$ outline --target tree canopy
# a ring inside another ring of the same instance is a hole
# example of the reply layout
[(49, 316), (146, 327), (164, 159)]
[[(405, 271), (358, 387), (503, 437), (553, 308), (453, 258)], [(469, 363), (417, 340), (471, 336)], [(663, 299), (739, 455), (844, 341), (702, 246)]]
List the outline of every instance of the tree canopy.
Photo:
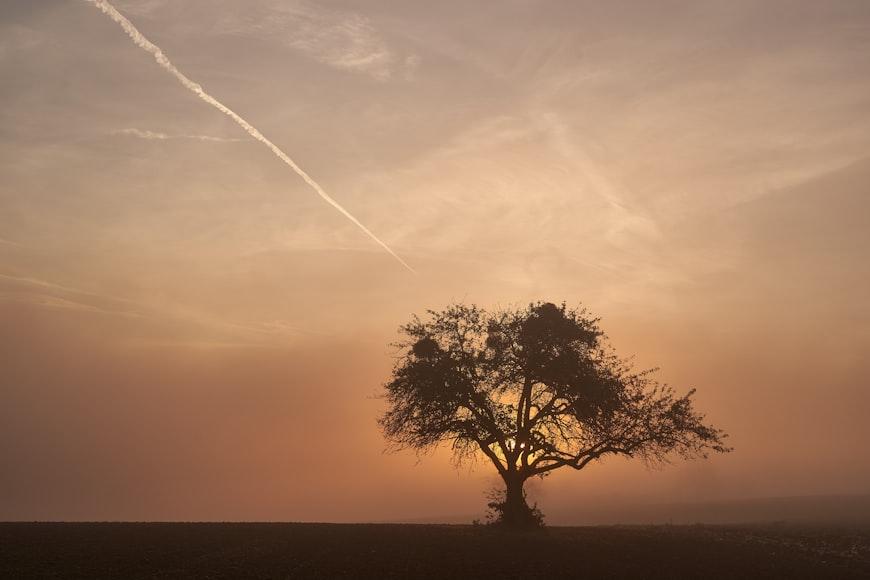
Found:
[(506, 482), (503, 498), (490, 504), (500, 522), (517, 525), (539, 522), (539, 514), (526, 504), (523, 485), (526, 480), (565, 467), (578, 470), (609, 455), (636, 457), (655, 463), (667, 461), (670, 456), (706, 457), (709, 452), (727, 452), (724, 432), (706, 423), (703, 415), (694, 410), (692, 400), (694, 389), (681, 396), (652, 377), (654, 370), (636, 371), (628, 360), (616, 355), (599, 326), (599, 320), (583, 310), (541, 301), (524, 307), (488, 312), (474, 305), (454, 304), (441, 311), (429, 311), (426, 320), (415, 317), (401, 328), (400, 355), (384, 390), (388, 408), (378, 421), (392, 449), (431, 450), (443, 443), (449, 444), (458, 462), (483, 454)]

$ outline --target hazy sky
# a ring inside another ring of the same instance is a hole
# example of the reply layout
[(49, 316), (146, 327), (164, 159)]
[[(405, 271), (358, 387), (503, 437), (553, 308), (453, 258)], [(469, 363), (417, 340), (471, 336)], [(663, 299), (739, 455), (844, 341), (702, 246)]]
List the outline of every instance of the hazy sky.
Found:
[(491, 307), (540, 299), (584, 304), (600, 316), (616, 347), (681, 390), (696, 386), (698, 406), (731, 434), (732, 454), (655, 471), (616, 460), (553, 476), (530, 490), (554, 522), (592, 502), (700, 500), (776, 495), (870, 493), (870, 389), (870, 2), (850, 1), (599, 2), (510, 0), (495, 2), (119, 0), (113, 3), (187, 75), (265, 134), (418, 272), (412, 275), (236, 124), (184, 88), (99, 11), (83, 0), (4, 0), (0, 6), (0, 511), (0, 519), (183, 519), (384, 520), (477, 513), (494, 478), (485, 465), (456, 472), (445, 456), (385, 455), (375, 420), (382, 408), (375, 396), (391, 367), (396, 327), (413, 314), (460, 299)]

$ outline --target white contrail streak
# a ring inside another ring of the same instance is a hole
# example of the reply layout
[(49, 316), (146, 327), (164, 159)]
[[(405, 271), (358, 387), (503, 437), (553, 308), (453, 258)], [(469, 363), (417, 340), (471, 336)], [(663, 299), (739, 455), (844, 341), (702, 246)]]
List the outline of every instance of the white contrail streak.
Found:
[(135, 128), (126, 128), (120, 130), (114, 131), (112, 135), (119, 135), (132, 136), (140, 139), (151, 140), (171, 140), (184, 139), (213, 142), (225, 143), (244, 142), (250, 140), (239, 138), (228, 138), (208, 135), (186, 134), (170, 134)]
[(232, 110), (204, 91), (201, 86), (190, 79), (177, 69), (159, 48), (151, 42), (124, 16), (106, 0), (86, 0), (118, 24), (136, 45), (152, 55), (158, 64), (177, 79), (183, 86), (194, 93), (207, 103), (228, 116), (246, 131), (250, 136), (266, 145), (274, 154), (295, 172), (324, 200), (357, 226), (412, 273), (417, 273), (389, 247), (324, 191), (322, 187), (277, 146), (268, 139), (257, 129)]

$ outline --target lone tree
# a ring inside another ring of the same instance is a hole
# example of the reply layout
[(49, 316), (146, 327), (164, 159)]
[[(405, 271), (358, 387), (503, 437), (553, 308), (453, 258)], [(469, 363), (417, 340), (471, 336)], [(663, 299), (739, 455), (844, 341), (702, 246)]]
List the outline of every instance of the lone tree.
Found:
[(523, 485), (530, 477), (543, 477), (558, 468), (569, 467), (578, 470), (609, 455), (635, 456), (653, 463), (664, 463), (669, 455), (706, 457), (708, 451), (727, 452), (725, 432), (708, 425), (692, 405), (693, 389), (681, 397), (651, 377), (653, 370), (635, 371), (630, 363), (614, 354), (598, 324), (586, 311), (539, 301), (526, 307), (488, 312), (473, 305), (455, 304), (440, 312), (428, 311), (428, 321), (415, 317), (399, 329), (404, 338), (395, 344), (402, 352), (384, 389), (389, 408), (378, 421), (393, 450), (410, 448), (423, 453), (443, 443), (449, 443), (457, 463), (481, 453), (493, 464), (504, 482), (504, 494), (490, 504), (499, 523), (514, 526), (533, 526), (542, 523), (541, 513), (527, 505)]

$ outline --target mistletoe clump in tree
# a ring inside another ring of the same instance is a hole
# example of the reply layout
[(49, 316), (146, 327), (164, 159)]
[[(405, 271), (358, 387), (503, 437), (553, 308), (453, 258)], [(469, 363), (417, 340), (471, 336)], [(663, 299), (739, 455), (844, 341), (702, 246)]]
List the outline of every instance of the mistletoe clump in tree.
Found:
[(682, 396), (651, 378), (652, 371), (638, 371), (613, 352), (598, 324), (585, 310), (541, 302), (526, 307), (488, 312), (474, 305), (455, 304), (440, 312), (430, 311), (427, 321), (415, 317), (401, 328), (400, 356), (384, 389), (388, 408), (378, 421), (392, 448), (426, 451), (448, 442), (458, 462), (483, 454), (493, 465), (505, 483), (503, 493), (491, 505), (498, 523), (514, 526), (533, 526), (542, 523), (540, 513), (527, 505), (523, 485), (531, 477), (543, 477), (559, 468), (581, 469), (605, 457), (617, 455), (640, 458), (653, 463), (665, 462), (669, 456), (706, 457), (709, 451), (727, 452), (724, 432), (705, 423), (704, 416), (692, 408), (693, 390)]

